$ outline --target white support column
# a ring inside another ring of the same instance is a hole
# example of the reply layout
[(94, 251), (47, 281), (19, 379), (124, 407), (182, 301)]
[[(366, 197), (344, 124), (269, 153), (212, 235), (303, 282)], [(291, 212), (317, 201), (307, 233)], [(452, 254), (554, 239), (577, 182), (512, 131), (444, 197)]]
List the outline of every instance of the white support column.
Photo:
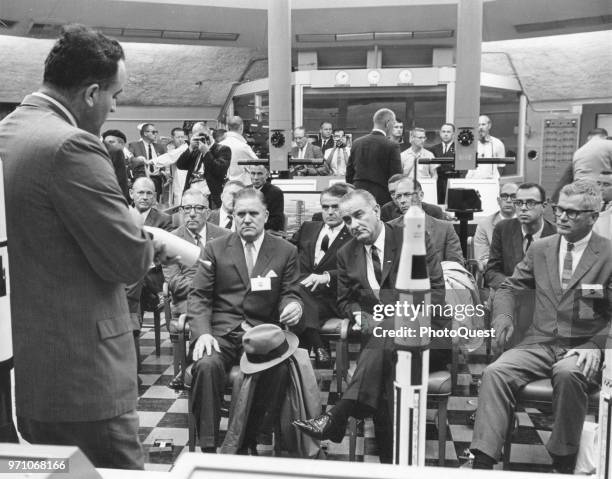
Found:
[(527, 95), (521, 94), (519, 98), (519, 102), (518, 135), (517, 142), (516, 163), (518, 166), (516, 175), (523, 176), (526, 174), (525, 170), (526, 131), (527, 111)]
[[(288, 165), (287, 157), (291, 147), (291, 47), (292, 43), (291, 32), (291, 0), (268, 0), (268, 59), (269, 81), (269, 116), (270, 142), (270, 170), (288, 170)], [(276, 140), (281, 140), (282, 145), (278, 144)]]
[(304, 97), (303, 92), (303, 85), (296, 83), (294, 87), (294, 96), (293, 100), (294, 104), (294, 121), (293, 123), (295, 127), (303, 125), (303, 101)]
[(456, 85), (455, 81), (452, 81), (446, 84), (446, 112), (445, 121), (450, 123), (454, 123), (455, 113), (455, 98), (456, 90), (455, 85)]

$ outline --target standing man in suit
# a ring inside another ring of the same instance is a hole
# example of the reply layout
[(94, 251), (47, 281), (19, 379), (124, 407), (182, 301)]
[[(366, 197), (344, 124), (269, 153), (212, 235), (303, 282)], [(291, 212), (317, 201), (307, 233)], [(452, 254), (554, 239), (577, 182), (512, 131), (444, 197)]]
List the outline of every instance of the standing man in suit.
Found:
[(347, 144), (347, 140), (343, 130), (334, 130), (333, 140), (334, 144), (332, 148), (328, 148), (325, 153), (323, 165), (317, 167), (304, 165), (302, 172), (307, 175), (334, 176), (345, 176), (348, 159), (350, 155), (350, 148)]
[(238, 360), (242, 352), (242, 337), (246, 327), (264, 323), (284, 324), (289, 327), (297, 325), (302, 314), (302, 305), (297, 292), (298, 276), (297, 249), (288, 242), (264, 232), (264, 225), (268, 216), (262, 192), (246, 187), (236, 195), (234, 218), (237, 224), (236, 232), (209, 242), (205, 247), (201, 264), (197, 269), (188, 301), (189, 319), (192, 333), (191, 348), (194, 365), (193, 370), (192, 401), (200, 443), (204, 452), (215, 452), (219, 441), (219, 420), (226, 373)]
[(322, 211), (322, 222), (304, 222), (291, 240), (298, 248), (300, 271), (301, 296), (304, 304), (304, 319), (303, 323), (305, 330), (299, 335), (301, 346), (307, 349), (313, 348), (318, 362), (325, 364), (330, 362), (330, 355), (319, 334), (320, 327), (328, 319), (339, 316), (337, 305), (337, 278), (338, 274), (336, 260), (337, 250), (351, 239), (347, 227), (343, 224), (339, 209), (340, 200), (349, 190), (345, 184), (334, 184), (321, 193), (320, 200)]
[(473, 238), (475, 260), (476, 258), (480, 271), (483, 273), (487, 265), (494, 228), (501, 220), (514, 218), (516, 210), (514, 204), (518, 187), (517, 183), (505, 183), (500, 185), (499, 194), (497, 201), (500, 209), (480, 222), (477, 227)]
[[(435, 158), (455, 158), (455, 149), (454, 142), (455, 126), (451, 123), (444, 123), (441, 127), (439, 133), (441, 142), (433, 146), (430, 150)], [(437, 188), (438, 204), (445, 204), (446, 200), (446, 191), (449, 178), (460, 178), (462, 174), (454, 169), (454, 164), (441, 164), (437, 169)]]
[(193, 125), (189, 148), (181, 154), (176, 163), (177, 168), (181, 170), (188, 170), (183, 191), (192, 188), (197, 188), (209, 197), (211, 208), (219, 208), (221, 203), (220, 196), (231, 160), (232, 150), (228, 147), (215, 142), (210, 131), (205, 124), (198, 122)]
[(321, 151), (322, 155), (325, 155), (326, 151), (334, 147), (334, 139), (332, 138), (333, 126), (331, 122), (327, 121), (323, 121), (320, 126), (319, 138), (313, 142), (313, 145), (318, 147)]
[[(463, 265), (464, 260), (459, 238), (453, 226), (450, 222), (440, 220), (426, 214), (425, 217), (425, 223), (426, 231), (432, 242), (433, 250), (439, 257), (439, 261), (453, 261)], [(407, 176), (398, 182), (395, 195), (396, 199), (399, 203), (402, 215), (388, 223), (392, 226), (402, 228), (404, 227), (404, 219), (403, 215), (407, 212), (411, 205), (415, 204), (422, 207), (422, 203), (423, 193), (421, 185), (417, 182), (417, 187), (415, 191), (414, 180)]]
[[(176, 236), (200, 247), (202, 251), (207, 243), (217, 238), (231, 234), (230, 230), (219, 227), (207, 221), (209, 211), (208, 200), (199, 190), (187, 190), (183, 195), (180, 209), (184, 217), (184, 224), (172, 232)], [(196, 265), (189, 267), (179, 263), (163, 267), (165, 277), (168, 283), (168, 289), (172, 298), (172, 314), (174, 318), (187, 311), (187, 299), (197, 267)]]
[(352, 147), (346, 172), (346, 182), (354, 184), (356, 188), (363, 189), (370, 192), (375, 198), (378, 204), (383, 205), (391, 200), (388, 190), (388, 179), (396, 173), (402, 173), (402, 169), (399, 146), (387, 138), (395, 123), (395, 114), (390, 109), (380, 109), (374, 114), (373, 121), (374, 126), (371, 133), (354, 141)]
[(144, 158), (144, 163), (134, 168), (134, 177), (146, 176), (152, 180), (155, 186), (156, 195), (156, 199), (159, 200), (162, 189), (163, 177), (162, 170), (155, 166), (154, 159), (165, 153), (165, 149), (163, 145), (157, 143), (158, 131), (154, 124), (150, 123), (146, 123), (141, 126), (140, 133), (141, 138), (138, 141), (129, 143), (128, 148), (133, 157), (138, 158)]
[(265, 165), (255, 165), (250, 167), (251, 181), (251, 187), (259, 191), (263, 194), (268, 213), (264, 228), (268, 231), (279, 234), (284, 231), (284, 196), (282, 190), (268, 181), (269, 173)]
[(493, 309), (493, 325), (498, 346), (503, 347), (512, 336), (517, 326), (515, 313), (518, 294), (526, 290), (535, 290), (535, 309), (530, 327), (519, 345), (505, 352), (483, 372), (471, 450), (475, 456), (473, 468), (490, 469), (499, 459), (509, 421), (509, 412), (515, 403), (517, 393), (526, 383), (549, 377), (553, 384), (553, 409), (554, 421), (551, 435), (546, 446), (557, 472), (572, 474), (587, 408), (587, 392), (593, 384), (602, 362), (602, 353), (607, 338), (612, 308), (612, 246), (609, 240), (591, 232), (598, 215), (601, 197), (595, 182), (582, 180), (565, 186), (554, 209), (559, 233), (534, 242), (511, 276), (502, 284), (495, 297)]
[(109, 153), (118, 182), (124, 196), (129, 204), (131, 200), (129, 193), (128, 173), (127, 164), (124, 152), (126, 137), (124, 133), (119, 130), (106, 130), (102, 135), (102, 139)]
[[(393, 385), (395, 366), (393, 359), (394, 340), (373, 333), (373, 328), (394, 329), (394, 318), (375, 319), (374, 308), (387, 304), (394, 304), (399, 300), (395, 287), (403, 237), (403, 230), (386, 225), (380, 220), (380, 206), (368, 191), (356, 190), (344, 196), (340, 203), (341, 214), (353, 238), (338, 251), (338, 306), (343, 316), (355, 319), (355, 328), (359, 328), (367, 341), (367, 345), (363, 348), (351, 381), (342, 397), (330, 411), (313, 419), (294, 421), (294, 425), (312, 437), (340, 442), (343, 438), (349, 416), (360, 417), (374, 416), (375, 430), (381, 462), (390, 463), (392, 458), (393, 432)], [(432, 251), (429, 240), (427, 246), (427, 262), (432, 291), (432, 303), (444, 305), (444, 281), (438, 256)], [(446, 351), (431, 349), (430, 364), (434, 370), (440, 369), (440, 362), (446, 362)]]
[(65, 26), (45, 62), (43, 85), (39, 91), (25, 97), (21, 105), (0, 123), (0, 156), (4, 163), (7, 230), (11, 241), (10, 261), (17, 426), (24, 439), (33, 444), (77, 445), (96, 467), (143, 469), (144, 455), (138, 436), (136, 361), (124, 285), (141, 279), (154, 259), (154, 244), (134, 222), (123, 197), (107, 152), (99, 138), (101, 127), (109, 112), (115, 111), (117, 98), (126, 80), (124, 53), (118, 42), (88, 28), (76, 26)]
[(221, 196), (221, 208), (211, 211), (207, 221), (213, 225), (222, 227), (235, 233), (235, 224), (233, 216), (233, 212), (235, 197), (238, 191), (245, 187), (243, 183), (237, 180), (229, 180), (224, 186)]

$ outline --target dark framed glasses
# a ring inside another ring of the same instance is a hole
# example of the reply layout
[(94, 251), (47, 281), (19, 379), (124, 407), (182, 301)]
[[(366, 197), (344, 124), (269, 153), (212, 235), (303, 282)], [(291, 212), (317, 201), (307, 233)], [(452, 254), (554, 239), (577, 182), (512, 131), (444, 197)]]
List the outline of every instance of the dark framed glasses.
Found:
[(574, 220), (582, 213), (594, 212), (596, 211), (591, 209), (583, 210), (566, 209), (557, 205), (553, 205), (552, 210), (556, 217), (561, 217), (565, 213), (568, 219)]
[(530, 200), (518, 200), (514, 199), (513, 202), (514, 206), (518, 208), (521, 208), (525, 205), (526, 209), (530, 210), (543, 203), (542, 201)]
[(186, 213), (190, 213), (194, 210), (198, 213), (202, 213), (208, 209), (205, 205), (183, 205), (180, 207), (182, 211)]

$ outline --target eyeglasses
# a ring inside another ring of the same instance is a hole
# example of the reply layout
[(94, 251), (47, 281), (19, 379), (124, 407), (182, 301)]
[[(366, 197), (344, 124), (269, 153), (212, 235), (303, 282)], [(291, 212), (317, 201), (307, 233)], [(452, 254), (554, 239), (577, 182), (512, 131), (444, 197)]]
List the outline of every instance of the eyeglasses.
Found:
[(612, 184), (611, 182), (607, 182), (597, 181), (597, 184), (598, 186), (607, 188), (611, 186), (612, 186)]
[(419, 195), (419, 194), (418, 190), (417, 192), (407, 193), (396, 193), (395, 195), (395, 199), (399, 200), (404, 197), (411, 198), (415, 197)]
[(556, 205), (555, 204), (552, 208), (554, 214), (558, 217), (562, 217), (565, 212), (568, 219), (574, 220), (582, 213), (594, 212), (596, 211), (591, 209), (583, 210), (566, 209)]
[(148, 133), (158, 134), (158, 130), (147, 130), (149, 131), (145, 131)]
[(514, 201), (516, 197), (516, 195), (514, 194), (500, 194), (500, 199), (504, 201)]
[(181, 210), (186, 213), (191, 213), (194, 208), (197, 213), (202, 213), (208, 209), (205, 205), (181, 205)]
[(522, 208), (524, 206), (529, 210), (534, 209), (536, 205), (544, 204), (543, 203), (542, 201), (528, 200), (524, 201), (522, 200), (518, 200), (514, 199), (513, 202), (514, 206), (518, 208)]

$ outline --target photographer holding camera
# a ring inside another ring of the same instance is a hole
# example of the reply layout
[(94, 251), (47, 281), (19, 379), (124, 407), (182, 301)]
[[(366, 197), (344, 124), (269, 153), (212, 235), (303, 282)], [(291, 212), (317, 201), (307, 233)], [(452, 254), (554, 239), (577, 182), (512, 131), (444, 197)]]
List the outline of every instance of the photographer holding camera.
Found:
[(187, 174), (183, 191), (192, 188), (199, 190), (209, 197), (211, 209), (219, 208), (221, 204), (220, 196), (231, 160), (231, 149), (215, 142), (210, 131), (203, 122), (198, 122), (193, 125), (188, 149), (178, 159), (176, 164), (178, 169), (187, 170)]
[(323, 165), (316, 167), (303, 166), (298, 174), (314, 176), (318, 175), (323, 176), (344, 176), (346, 172), (346, 167), (350, 153), (350, 149), (344, 130), (338, 129), (333, 132), (333, 147), (327, 149), (324, 154), (324, 161)]

